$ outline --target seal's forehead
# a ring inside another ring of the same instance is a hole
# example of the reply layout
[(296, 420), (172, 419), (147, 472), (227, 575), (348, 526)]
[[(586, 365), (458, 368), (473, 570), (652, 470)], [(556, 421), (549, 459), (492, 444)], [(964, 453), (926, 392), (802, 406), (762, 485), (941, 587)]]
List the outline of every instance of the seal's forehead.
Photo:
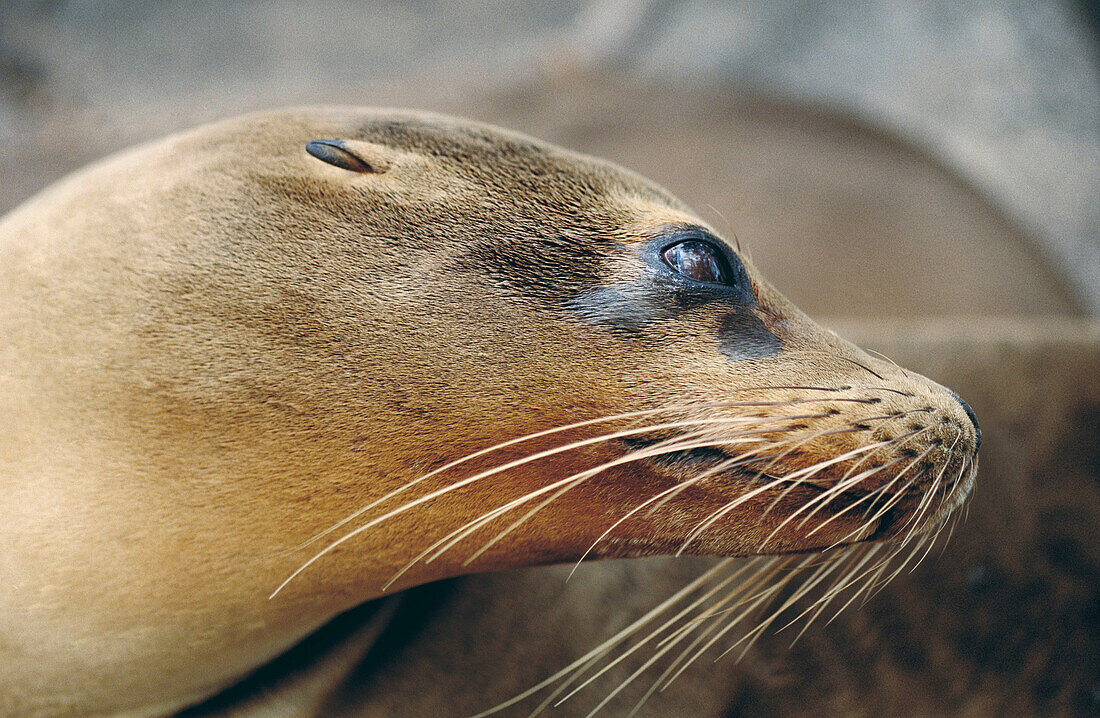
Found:
[(354, 129), (357, 138), (429, 157), (438, 165), (464, 177), (480, 179), (484, 184), (554, 191), (572, 195), (614, 196), (684, 210), (682, 203), (662, 188), (637, 174), (600, 159), (572, 152), (543, 141), (489, 125), (434, 115), (369, 117)]

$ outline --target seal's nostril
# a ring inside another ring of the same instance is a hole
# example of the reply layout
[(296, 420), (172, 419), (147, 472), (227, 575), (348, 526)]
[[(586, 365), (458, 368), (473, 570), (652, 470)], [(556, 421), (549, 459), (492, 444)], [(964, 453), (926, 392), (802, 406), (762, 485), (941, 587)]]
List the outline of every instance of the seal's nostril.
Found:
[(982, 433), (976, 416), (969, 404), (953, 391), (948, 390), (950, 394), (962, 407), (972, 423), (974, 427), (976, 435), (976, 439), (975, 452), (980, 447), (982, 439)]

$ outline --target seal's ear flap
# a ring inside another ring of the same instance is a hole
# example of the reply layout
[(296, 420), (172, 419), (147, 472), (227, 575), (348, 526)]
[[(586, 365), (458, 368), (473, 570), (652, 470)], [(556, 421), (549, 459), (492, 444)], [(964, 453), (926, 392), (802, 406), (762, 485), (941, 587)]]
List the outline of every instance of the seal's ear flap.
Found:
[(353, 140), (314, 140), (306, 143), (305, 150), (312, 156), (329, 164), (348, 171), (363, 173), (382, 173), (387, 171), (390, 165), (387, 148), (372, 143)]

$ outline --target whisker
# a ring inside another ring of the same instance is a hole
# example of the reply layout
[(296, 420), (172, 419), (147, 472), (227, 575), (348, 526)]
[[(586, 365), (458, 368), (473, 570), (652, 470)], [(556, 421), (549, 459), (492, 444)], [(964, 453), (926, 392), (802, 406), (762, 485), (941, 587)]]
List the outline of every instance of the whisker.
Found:
[(313, 543), (330, 534), (371, 509), (424, 481), (475, 459), (514, 445), (559, 433), (608, 422), (641, 418), (663, 413), (669, 413), (691, 409), (716, 408), (724, 408), (729, 402), (721, 402), (709, 404), (692, 404), (635, 411), (599, 417), (556, 427), (520, 436), (468, 454), (435, 469), (408, 482), (357, 510), (340, 521), (292, 549), (297, 550)]
[(273, 598), (291, 581), (318, 560), (342, 544), (378, 524), (404, 512), (477, 481), (513, 468), (568, 451), (617, 439), (661, 430), (681, 428), (698, 425), (713, 425), (723, 423), (746, 423), (744, 417), (732, 417), (724, 419), (699, 419), (665, 423), (618, 431), (570, 443), (523, 457), (484, 471), (431, 492), (386, 513), (374, 518), (332, 542), (304, 563), (277, 587), (268, 599)]
[[(473, 460), (497, 451), (525, 442), (555, 434), (599, 424), (638, 418), (664, 413), (671, 413), (712, 408), (727, 408), (749, 406), (778, 406), (799, 403), (805, 403), (821, 400), (804, 398), (789, 401), (753, 402), (717, 402), (676, 405), (604, 416), (559, 426), (517, 437), (471, 453), (443, 465), (402, 485), (365, 505), (321, 532), (288, 550), (294, 552), (312, 544), (342, 527), (370, 510), (410, 489), (414, 486), (433, 477)], [(730, 391), (745, 392), (783, 390), (838, 392), (847, 391), (850, 387), (826, 387), (811, 385), (763, 385), (752, 387), (741, 387)], [(874, 400), (850, 399), (832, 400), (862, 403), (867, 403)]]
[[(809, 532), (806, 536), (811, 536), (826, 526), (832, 521), (864, 501), (872, 499), (871, 504), (868, 505), (867, 512), (872, 509), (877, 498), (872, 498), (883, 494), (906, 473), (923, 455), (902, 470), (893, 480), (854, 502), (838, 512)], [(919, 430), (915, 430), (879, 444), (883, 445), (893, 444), (910, 437), (928, 431), (932, 427), (926, 427)], [(896, 463), (900, 463), (900, 457), (881, 468), (885, 468)], [(844, 540), (854, 534), (849, 534)], [(859, 528), (857, 532), (863, 529)]]
[(891, 561), (901, 549), (901, 547), (897, 547), (896, 551), (892, 552), (872, 567), (873, 574), (869, 571), (859, 592), (863, 597), (860, 603), (861, 608), (872, 598), (872, 590), (879, 580), (889, 567)]
[[(959, 474), (955, 479), (954, 486), (949, 494), (947, 494), (941, 502), (941, 506), (949, 504), (957, 491), (959, 491), (962, 485), (962, 478), (966, 472), (966, 461), (960, 467)], [(956, 510), (946, 539), (943, 544), (942, 552), (950, 541), (955, 529), (958, 525), (963, 514), (962, 512)], [(943, 527), (942, 524), (940, 530), (942, 531)], [(967, 504), (967, 510), (970, 504)]]
[[(853, 482), (845, 483), (851, 472), (870, 457), (872, 453), (868, 453), (857, 462), (842, 479), (827, 490), (823, 494), (808, 501), (781, 522), (763, 541), (760, 546), (761, 551), (786, 525), (801, 513), (815, 504), (819, 503), (819, 508), (826, 506), (831, 500), (869, 476), (882, 470), (883, 466), (861, 473)], [(801, 480), (792, 484), (780, 494), (763, 513), (765, 515), (797, 486), (803, 481)], [(827, 462), (819, 462), (805, 470), (814, 469), (804, 477), (809, 478), (828, 466)], [(818, 509), (814, 510), (799, 524), (800, 528)], [(880, 418), (895, 418), (895, 415), (885, 415)], [(872, 418), (865, 418), (857, 421), (864, 422), (872, 420)], [(822, 432), (821, 436), (829, 432)]]
[[(627, 715), (634, 716), (655, 692), (664, 690), (727, 634), (743, 625), (751, 627), (718, 655), (715, 661), (740, 648), (739, 661), (780, 617), (799, 611), (777, 631), (803, 622), (791, 645), (831, 606), (840, 605), (826, 625), (858, 600), (868, 601), (907, 567), (911, 574), (925, 559), (946, 528), (948, 541), (963, 512), (930, 528), (921, 521), (961, 502), (963, 479), (975, 464), (964, 459), (953, 484), (946, 477), (963, 434), (961, 429), (945, 453), (943, 464), (915, 507), (890, 542), (841, 544), (871, 528), (905, 498), (910, 488), (930, 471), (909, 472), (942, 443), (937, 442), (907, 462), (901, 457), (864, 468), (882, 450), (934, 428), (930, 426), (856, 448), (777, 477), (768, 473), (787, 457), (821, 437), (866, 430), (869, 422), (891, 420), (931, 409), (917, 409), (868, 417), (810, 434), (796, 420), (825, 418), (838, 412), (770, 415), (763, 409), (825, 402), (878, 403), (881, 398), (837, 397), (799, 397), (786, 401), (724, 402), (663, 407), (586, 420), (513, 438), (447, 463), (382, 495), (297, 547), (310, 545), (428, 480), (494, 452), (572, 430), (618, 422), (634, 423), (507, 460), (507, 455), (491, 460), (500, 463), (414, 495), (347, 531), (305, 562), (271, 594), (272, 598), (300, 573), (343, 543), (393, 517), (492, 476), (567, 452), (630, 437), (645, 437), (624, 443), (633, 448), (626, 454), (546, 484), (482, 513), (435, 541), (388, 579), (384, 591), (421, 560), (428, 564), (513, 511), (523, 510), (462, 561), (468, 566), (564, 494), (604, 471), (634, 462), (696, 449), (738, 446), (736, 450), (713, 452), (724, 459), (647, 497), (617, 519), (586, 549), (568, 576), (618, 527), (647, 508), (649, 516), (682, 492), (722, 472), (749, 465), (758, 485), (713, 511), (691, 528), (677, 556), (731, 511), (767, 491), (780, 489), (762, 514), (766, 515), (802, 484), (824, 488), (783, 519), (761, 543), (761, 552), (791, 521), (801, 528), (825, 507), (872, 476), (904, 463), (889, 481), (859, 497), (809, 531), (810, 537), (847, 511), (865, 505), (858, 527), (819, 554), (723, 560), (638, 619), (553, 675), (520, 694), (473, 717), (491, 716), (547, 689), (553, 689), (531, 715), (562, 704), (648, 646), (653, 651), (587, 713), (594, 716), (668, 654), (672, 658)], [(752, 415), (697, 419), (676, 414), (717, 407), (761, 408)], [(852, 387), (777, 386), (742, 388), (746, 392), (778, 389), (840, 393)], [(851, 460), (840, 479), (826, 483), (818, 477), (830, 467)], [(861, 391), (884, 391), (911, 396), (888, 387), (861, 387)], [(668, 431), (677, 434), (656, 441), (644, 435)], [(856, 361), (848, 360), (879, 378), (884, 378)], [(742, 429), (721, 435), (731, 425)], [(797, 578), (797, 587), (784, 591)]]
[[(674, 680), (696, 660), (727, 633), (738, 625), (746, 617), (770, 600), (798, 574), (798, 572), (817, 557), (812, 555), (807, 557), (793, 569), (788, 571), (779, 581), (769, 586), (753, 604), (727, 624), (698, 650), (694, 656), (680, 667), (675, 675), (668, 680)], [(718, 656), (715, 661), (726, 655), (759, 630), (763, 630), (775, 617), (771, 619), (766, 619)], [(787, 557), (788, 561), (782, 565), (785, 569), (795, 557)]]
[[(845, 548), (831, 556), (820, 565), (792, 596), (788, 598), (780, 608), (776, 610), (777, 614), (784, 611), (804, 596), (837, 569), (843, 566), (845, 562), (859, 547), (845, 547)], [(817, 605), (816, 602), (807, 609), (781, 627), (778, 631), (784, 630), (792, 625)], [(838, 582), (834, 582), (834, 587)]]
[(950, 528), (949, 527), (947, 539), (945, 540), (943, 549), (941, 549), (941, 554), (942, 556), (942, 551), (946, 549), (946, 546), (950, 541), (953, 535), (954, 531), (957, 526), (959, 522), (959, 515), (957, 512), (955, 516), (952, 520)]
[[(791, 483), (789, 487), (779, 494), (776, 498), (763, 512), (761, 516), (766, 516), (777, 504), (799, 485), (825, 468), (832, 464), (822, 461), (800, 470), (805, 474), (799, 480)], [(839, 429), (824, 430), (810, 435), (792, 446), (788, 451), (780, 455), (780, 458), (784, 458), (792, 452), (796, 451), (809, 442), (822, 436), (858, 432), (859, 428), (845, 428)], [(763, 469), (761, 473), (765, 473), (780, 460), (777, 459)], [(796, 474), (790, 474), (785, 477), (789, 479)]]
[[(371, 509), (424, 481), (475, 459), (506, 448), (547, 436), (609, 422), (636, 419), (661, 414), (706, 409), (752, 406), (776, 406), (788, 403), (780, 401), (744, 403), (724, 401), (718, 402), (682, 404), (604, 416), (563, 425), (517, 437), (471, 453), (443, 465), (408, 482), (362, 507), (340, 521), (289, 550), (295, 551), (305, 547), (330, 534)], [(809, 385), (790, 385), (786, 386), (763, 386), (735, 388), (729, 391), (744, 392), (782, 390), (837, 392), (842, 389)]]
[[(681, 441), (684, 435), (660, 443), (652, 447), (635, 451), (611, 461), (551, 483), (503, 505), (493, 509), (472, 520), (438, 540), (410, 561), (389, 579), (382, 589), (387, 589), (394, 581), (431, 553), (425, 561), (429, 563), (463, 539), (493, 520), (519, 506), (546, 493), (560, 489), (551, 499), (556, 498), (577, 484), (610, 468), (666, 453), (713, 446), (713, 440)], [(508, 528), (466, 561), (467, 565), (530, 516), (532, 512)], [(549, 502), (545, 502), (536, 508), (544, 507)], [(695, 436), (705, 436), (701, 431)]]
[[(828, 625), (831, 623), (866, 590), (870, 588), (872, 584), (865, 582), (859, 589), (853, 592), (849, 598), (834, 614), (824, 625)], [(867, 560), (863, 560), (849, 572), (850, 579), (846, 580), (842, 590), (854, 585), (857, 581), (866, 576), (873, 578), (878, 573), (870, 573), (877, 567), (873, 566), (862, 574), (856, 576), (856, 572)], [(883, 568), (888, 565), (888, 561), (883, 563)], [(842, 591), (837, 591), (835, 595), (839, 595)]]
[[(892, 498), (886, 502), (882, 507), (867, 523), (872, 523), (883, 515), (900, 501), (904, 497), (905, 493), (920, 477), (920, 473), (918, 472), (896, 492)], [(894, 481), (903, 476), (933, 450), (934, 447), (930, 447), (917, 456), (902, 470), (898, 474)], [(894, 482), (890, 482), (887, 486), (891, 485)]]
[(627, 455), (559, 481), (537, 490), (508, 504), (509, 510), (518, 506), (558, 486), (562, 488), (498, 534), (470, 557), (466, 562), (467, 565), (489, 548), (525, 522), (540, 510), (580, 483), (603, 471), (616, 466), (669, 453), (676, 453), (685, 450), (723, 446), (757, 440), (751, 437), (762, 432), (752, 431), (729, 435), (716, 440), (712, 435), (700, 433), (699, 435), (708, 437), (703, 440), (683, 443), (684, 435), (675, 439), (681, 443), (668, 443), (662, 442), (647, 449)]
[[(332, 542), (304, 563), (275, 589), (268, 599), (274, 598), (287, 584), (308, 567), (340, 545), (381, 522), (421, 504), (481, 479), (530, 462), (567, 451), (619, 438), (653, 431), (715, 422), (714, 419), (688, 420), (620, 431), (574, 442), (523, 457), (459, 481), (420, 497), (369, 521)], [(343, 525), (383, 502), (431, 476), (437, 475), (447, 468), (496, 450), (491, 447), (450, 463), (399, 487), (353, 513), (338, 525)], [(717, 405), (728, 407), (748, 407), (787, 406), (822, 401), (826, 399), (800, 398), (786, 401), (748, 402), (725, 402)], [(504, 442), (496, 448), (513, 445), (537, 436), (543, 436), (565, 430), (559, 427)], [(631, 415), (641, 415), (697, 408), (708, 405), (685, 405), (679, 409), (665, 408), (618, 415), (619, 419)], [(579, 422), (574, 426), (590, 425), (610, 420), (605, 417)], [(870, 400), (854, 399), (832, 399), (828, 401), (842, 401), (865, 402)], [(815, 387), (823, 391), (841, 391), (835, 388)], [(744, 417), (727, 419), (743, 421)], [(746, 386), (741, 391), (755, 390)], [(332, 532), (328, 529), (323, 535)]]
[[(959, 430), (955, 439), (949, 448), (940, 470), (937, 474), (931, 488), (927, 491), (924, 499), (907, 523), (911, 522), (913, 524), (901, 542), (901, 546), (907, 544), (920, 525), (920, 520), (935, 501), (935, 496), (942, 484), (943, 476), (953, 460), (955, 448), (963, 432)], [(945, 499), (947, 498), (946, 485), (945, 490)], [(904, 523), (901, 528), (905, 527)]]
[[(785, 451), (775, 455), (760, 457), (756, 457), (756, 460), (771, 460), (765, 467), (759, 470), (756, 479), (768, 472), (770, 468), (774, 466), (777, 461), (789, 455), (792, 451), (796, 450), (809, 441), (815, 438), (825, 435), (850, 432), (846, 429), (835, 429), (833, 430), (825, 430), (811, 435)], [(823, 418), (829, 414), (819, 414), (817, 415), (808, 415), (794, 418)], [(763, 513), (767, 514), (777, 501), (787, 494), (790, 489), (788, 489), (767, 509)], [(661, 505), (657, 504), (654, 508), (650, 510), (650, 514)], [(783, 446), (782, 442), (775, 442), (774, 446)]]
[(862, 363), (846, 357), (836, 357), (842, 360), (847, 361), (863, 369), (869, 373), (875, 376), (881, 380), (885, 381), (885, 378)]
[[(869, 528), (904, 497), (906, 492), (920, 477), (919, 473), (905, 483), (895, 492), (893, 497), (887, 500), (881, 508), (873, 516), (864, 519), (861, 525), (834, 543), (834, 546), (844, 542)], [(898, 481), (929, 452), (930, 448), (917, 457), (901, 471), (889, 482), (868, 496), (879, 494), (885, 495), (894, 484)], [(869, 506), (865, 515), (873, 508), (876, 498)]]
[[(664, 690), (722, 638), (754, 614), (764, 611), (751, 628), (716, 657), (715, 661), (739, 648), (739, 661), (773, 623), (831, 579), (831, 585), (777, 630), (782, 631), (800, 622), (804, 622), (792, 641), (792, 646), (829, 606), (841, 603), (825, 625), (829, 624), (856, 601), (866, 602), (905, 569), (914, 570), (927, 556), (950, 522), (943, 522), (932, 535), (917, 535), (909, 544), (885, 543), (859, 544), (827, 550), (821, 555), (774, 557), (755, 564), (753, 572), (736, 584), (733, 580), (746, 574), (750, 561), (712, 586), (621, 653), (590, 674), (596, 664), (641, 627), (642, 623), (633, 624), (631, 632), (609, 641), (524, 695), (528, 696), (573, 672), (573, 677), (539, 708), (562, 704), (654, 640), (654, 652), (602, 698), (587, 715), (595, 715), (672, 650), (680, 649), (636, 702), (628, 715), (635, 715), (654, 693)], [(922, 458), (919, 454), (904, 467), (884, 489), (902, 480)], [(781, 600), (776, 600), (782, 590), (797, 578), (798, 588)], [(677, 602), (662, 603), (662, 611), (649, 613), (645, 624)], [(877, 509), (880, 513), (891, 508), (893, 499)], [(698, 590), (704, 582), (693, 582), (692, 590)], [(946, 471), (941, 469), (936, 478), (942, 479)], [(895, 561), (904, 550), (906, 556), (899, 562)], [(681, 591), (678, 601), (690, 594)], [(712, 570), (710, 578), (719, 575)]]
[[(805, 611), (797, 617), (788, 625), (792, 624), (813, 610), (813, 614), (804, 624), (799, 632), (792, 641), (791, 646), (795, 644), (821, 614), (835, 596), (851, 585), (862, 576), (857, 574), (863, 566), (875, 556), (882, 547), (882, 544), (873, 544), (861, 556), (853, 550), (841, 555), (837, 563), (842, 563), (855, 555), (858, 559), (853, 559), (852, 565), (847, 571), (822, 597), (818, 599)], [(888, 562), (888, 558), (883, 562), (883, 566)], [(874, 570), (874, 566), (864, 573)], [(860, 591), (856, 591), (854, 596), (858, 596)]]
[(556, 682), (587, 662), (594, 657), (598, 657), (628, 638), (645, 625), (703, 585), (732, 564), (736, 563), (737, 559), (724, 559), (690, 582), (663, 602), (580, 658), (528, 690), (506, 701), (471, 717), (484, 718), (514, 705)]
[(700, 633), (670, 664), (635, 707), (635, 711), (659, 686), (662, 691), (702, 653), (695, 651), (700, 643), (706, 640), (722, 627), (722, 616), (731, 613), (747, 603), (752, 605), (731, 621), (735, 625), (751, 613), (764, 601), (774, 594), (777, 589), (773, 586), (741, 599), (728, 608), (721, 609), (721, 606), (742, 594), (748, 593), (749, 589), (770, 579), (780, 572), (792, 561), (794, 557), (776, 557), (773, 563), (758, 571), (748, 580), (708, 609), (708, 613), (694, 619), (695, 625), (708, 620), (712, 624)]
[(899, 365), (891, 358), (883, 353), (877, 351), (872, 349), (865, 349), (865, 351), (878, 357), (886, 361), (902, 372), (908, 373), (904, 368)]
[(718, 215), (724, 222), (735, 240), (735, 245), (739, 254), (742, 252), (741, 244), (738, 236), (732, 224), (725, 215), (712, 205), (708, 203), (705, 205)]
[(941, 523), (940, 529), (939, 529), (933, 534), (929, 540), (926, 540), (927, 548), (920, 558), (913, 564), (909, 571), (911, 575), (925, 559), (927, 557), (939, 536), (943, 527)]
[[(833, 500), (837, 498), (850, 488), (859, 484), (865, 479), (902, 461), (898, 458), (884, 464), (878, 465), (864, 471), (839, 482), (827, 491), (809, 501), (795, 513), (795, 514), (816, 503), (817, 507), (806, 515), (798, 525), (801, 529), (816, 513), (825, 507)], [(840, 516), (867, 497), (865, 496), (837, 512), (834, 516)]]
[[(799, 529), (821, 509), (825, 507), (832, 500), (870, 476), (902, 461), (900, 457), (885, 464), (880, 465), (854, 476), (857, 469), (874, 455), (875, 451), (871, 451), (854, 463), (835, 485), (818, 497), (807, 502), (807, 506), (817, 503), (818, 507), (811, 511), (798, 525)], [(880, 448), (892, 444), (894, 440), (886, 440), (880, 443)], [(837, 514), (844, 514), (852, 506), (850, 505)]]
[[(872, 598), (895, 578), (905, 568), (915, 555), (925, 544), (928, 540), (929, 536), (922, 536), (913, 545), (906, 558), (896, 568), (890, 575), (880, 581), (869, 594), (867, 600)], [(898, 553), (905, 547), (899, 546), (898, 545)]]
[(921, 501), (907, 520), (899, 526), (899, 531), (903, 530), (908, 526), (910, 527), (900, 542), (900, 545), (905, 546), (911, 540), (914, 535), (918, 535), (918, 530), (921, 526), (921, 520), (924, 516), (929, 508), (935, 503), (935, 497), (942, 485), (938, 475), (929, 488), (925, 490), (925, 494)]
[[(789, 481), (808, 470), (803, 469), (779, 478), (765, 485), (744, 494), (714, 512), (694, 528), (676, 555), (681, 555), (688, 545), (693, 541), (704, 531), (728, 513), (746, 501), (763, 492)], [(820, 463), (827, 465), (832, 465), (846, 459), (902, 440), (927, 429), (916, 430), (890, 440), (868, 445), (851, 450), (841, 455)], [(819, 529), (825, 524), (821, 524), (815, 531)], [(811, 469), (819, 465), (815, 464)], [(758, 473), (757, 478), (762, 475)]]
[[(731, 583), (753, 564), (761, 559), (753, 559), (727, 577), (662, 624), (645, 638), (634, 645), (626, 652), (604, 667), (557, 701), (554, 705), (560, 705), (602, 675), (654, 638), (674, 623), (682, 618), (723, 588)], [(755, 573), (766, 572), (768, 568), (776, 559), (763, 559), (764, 566)], [(734, 594), (743, 589), (739, 587), (734, 590)]]
[[(811, 536), (816, 533), (834, 520), (838, 518), (865, 501), (872, 500), (890, 486), (893, 482), (890, 483), (874, 490), (854, 501), (825, 520), (817, 527), (808, 533), (807, 537)], [(853, 478), (857, 478), (864, 477), (864, 474), (870, 475), (886, 469), (902, 461), (898, 458), (887, 463), (868, 470)], [(821, 509), (827, 506), (827, 502), (820, 504), (816, 509), (805, 517), (804, 521), (808, 520)]]
[[(601, 709), (662, 656), (675, 646), (677, 642), (672, 642), (661, 649), (641, 666), (623, 681), (589, 712), (587, 716), (592, 716)], [(748, 614), (758, 606), (759, 602), (766, 600), (770, 594), (763, 596), (751, 605), (731, 623), (730, 627), (735, 626), (743, 616)], [(790, 578), (788, 577), (773, 587), (771, 592), (777, 591)], [(703, 652), (713, 643), (709, 641)], [(712, 640), (713, 641), (720, 637), (721, 633)]]
[[(584, 560), (596, 547), (601, 542), (619, 526), (633, 515), (653, 502), (654, 506), (650, 513), (663, 503), (692, 485), (697, 484), (709, 477), (730, 469), (747, 461), (754, 461), (756, 457), (745, 457), (752, 452), (746, 452), (736, 457), (726, 460), (715, 466), (686, 481), (676, 484), (669, 488), (656, 494), (629, 511), (615, 522), (598, 537), (586, 550), (575, 564), (566, 580), (570, 579)], [(760, 447), (764, 450), (768, 447)]]
[(784, 483), (786, 478), (777, 478), (740, 496), (714, 512), (697, 525), (689, 535), (687, 539), (675, 555), (680, 556), (686, 549), (700, 534), (735, 508), (754, 497)]
[[(660, 501), (655, 508), (682, 491), (708, 477), (727, 470), (735, 466), (760, 458), (752, 453), (768, 450), (772, 444), (768, 444), (754, 450), (749, 450), (719, 464), (711, 469), (662, 491), (646, 500), (620, 518), (593, 542), (581, 556), (581, 559), (574, 564), (573, 569), (565, 580), (569, 581), (587, 555), (617, 527), (635, 513), (656, 501)], [(571, 484), (563, 488), (519, 520), (514, 523), (471, 557), (470, 562), (510, 531), (515, 529), (537, 511), (572, 487)], [(774, 430), (757, 430), (733, 435), (733, 437), (724, 437), (712, 445), (722, 445), (732, 438), (736, 438), (740, 435), (770, 433)], [(805, 416), (778, 417), (762, 423), (773, 423), (781, 420), (786, 421), (805, 418)], [(681, 451), (680, 447), (669, 451)]]
[[(748, 592), (755, 586), (765, 582), (773, 576), (788, 562), (789, 558), (774, 557), (764, 560), (763, 564), (738, 586), (704, 610), (703, 614), (677, 629), (656, 646), (665, 649), (646, 664), (650, 665), (677, 644), (693, 630), (719, 612), (719, 608), (740, 595)], [(650, 635), (651, 638), (688, 613), (692, 609), (730, 582), (724, 580), (721, 585), (708, 593)], [(731, 611), (749, 601), (753, 601), (762, 594), (758, 594), (739, 601), (729, 609)], [(707, 628), (702, 635), (707, 636), (712, 629)], [(753, 564), (761, 559), (757, 558), (747, 563)], [(609, 664), (601, 673), (613, 667)], [(633, 680), (632, 676), (621, 688)], [(560, 705), (566, 699), (563, 699), (556, 704)], [(639, 670), (634, 677), (641, 674)], [(740, 568), (737, 573), (744, 572)], [(692, 645), (698, 645), (696, 640)], [(570, 695), (576, 694), (576, 689)]]

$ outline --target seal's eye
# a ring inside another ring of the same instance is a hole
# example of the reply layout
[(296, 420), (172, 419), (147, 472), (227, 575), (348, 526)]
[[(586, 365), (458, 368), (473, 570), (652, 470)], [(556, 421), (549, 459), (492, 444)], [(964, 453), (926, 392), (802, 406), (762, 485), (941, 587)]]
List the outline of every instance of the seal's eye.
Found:
[(673, 245), (663, 250), (662, 255), (665, 262), (678, 273), (688, 278), (701, 282), (730, 285), (732, 281), (732, 273), (722, 253), (712, 243), (695, 240), (688, 240)]

